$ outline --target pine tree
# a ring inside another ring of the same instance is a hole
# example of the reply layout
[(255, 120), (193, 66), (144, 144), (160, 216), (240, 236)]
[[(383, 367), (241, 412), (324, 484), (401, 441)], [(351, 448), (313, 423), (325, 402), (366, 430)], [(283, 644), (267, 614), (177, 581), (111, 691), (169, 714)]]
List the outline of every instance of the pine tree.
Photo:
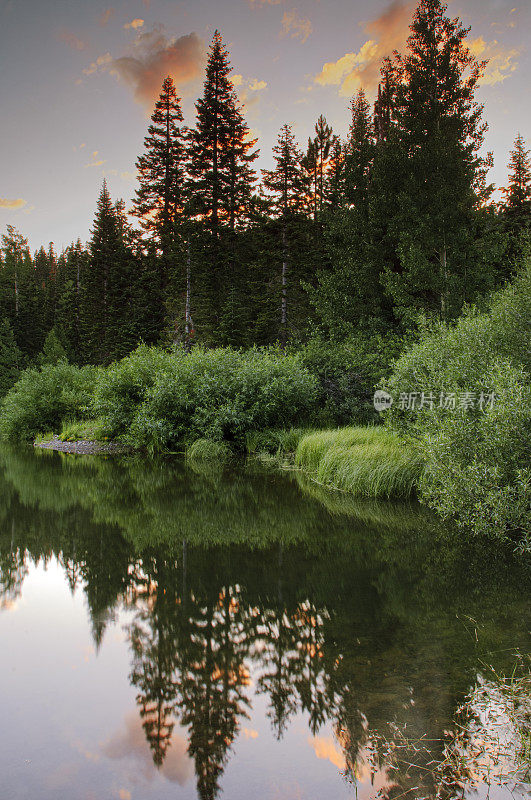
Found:
[(138, 265), (124, 240), (124, 226), (116, 207), (112, 202), (105, 181), (99, 197), (89, 250), (90, 256), (81, 293), (81, 322), (83, 333), (84, 360), (89, 363), (106, 364), (127, 354), (136, 344), (139, 338), (135, 311), (134, 294), (139, 278)]
[[(195, 306), (205, 336), (215, 342), (221, 327), (230, 328), (228, 318), (232, 317), (236, 288), (233, 278), (243, 267), (235, 262), (234, 233), (249, 219), (252, 193), (255, 175), (251, 165), (259, 153), (253, 149), (256, 141), (251, 138), (230, 79), (231, 67), (228, 52), (217, 30), (214, 35), (207, 64), (203, 95), (196, 104), (197, 114), (196, 128), (191, 132), (189, 153), (190, 197), (190, 211), (195, 221), (201, 221), (205, 232), (200, 247), (202, 255), (195, 264), (194, 284), (198, 289), (195, 299)], [(196, 236), (196, 250), (200, 244)]]
[(375, 146), (373, 127), (369, 104), (366, 99), (365, 92), (361, 89), (351, 103), (351, 120), (345, 162), (345, 173), (346, 195), (349, 204), (358, 208), (367, 202), (369, 181)]
[(519, 133), (515, 139), (513, 149), (510, 154), (509, 169), (509, 185), (503, 192), (503, 202), (500, 209), (503, 229), (506, 239), (506, 247), (504, 255), (504, 267), (501, 271), (501, 278), (509, 279), (514, 272), (531, 253), (531, 167), (529, 153), (525, 147), (525, 141)]
[(478, 156), (486, 126), (481, 122), (482, 108), (475, 100), (474, 95), (484, 64), (477, 62), (464, 42), (469, 31), (458, 20), (446, 17), (446, 6), (439, 0), (421, 0), (415, 12), (405, 55), (395, 54), (393, 61), (384, 67), (386, 93), (391, 84), (390, 112), (391, 136), (387, 131), (383, 149), (378, 149), (379, 191), (385, 195), (387, 182), (395, 192), (397, 176), (403, 177), (403, 183), (393, 199), (397, 211), (383, 225), (394, 238), (399, 265), (390, 264), (384, 281), (398, 315), (408, 320), (420, 310), (446, 318), (458, 313), (464, 301), (471, 300), (485, 282), (484, 264), (478, 269), (472, 232), (474, 215), (489, 194), (484, 179), (488, 164)]
[[(302, 156), (290, 126), (285, 124), (280, 131), (276, 145), (273, 149), (275, 164), (274, 170), (263, 170), (263, 184), (269, 194), (272, 211), (279, 221), (282, 263), (281, 267), (280, 342), (285, 346), (288, 336), (288, 273), (294, 261), (292, 249), (298, 230), (298, 221), (303, 214), (305, 201), (305, 181), (301, 165)], [(291, 294), (296, 294), (296, 283), (292, 288)]]
[(0, 322), (0, 398), (4, 396), (15, 383), (22, 368), (22, 354), (16, 343), (11, 327), (7, 319), (3, 318)]
[(345, 197), (345, 168), (346, 162), (345, 153), (345, 149), (341, 140), (338, 136), (334, 136), (331, 147), (330, 157), (325, 189), (325, 194), (328, 210), (335, 211), (343, 204)]
[(179, 227), (182, 222), (185, 202), (184, 186), (185, 180), (186, 130), (181, 124), (184, 120), (179, 99), (172, 79), (169, 75), (163, 82), (161, 93), (155, 105), (147, 135), (144, 141), (145, 153), (138, 158), (137, 165), (139, 186), (133, 204), (132, 213), (139, 219), (142, 230), (155, 242), (162, 255), (162, 285), (166, 286), (170, 261), (174, 253), (176, 239)]
[(518, 217), (529, 220), (531, 213), (531, 170), (530, 153), (525, 147), (525, 140), (519, 133), (515, 139), (508, 167), (509, 171), (509, 183), (508, 188), (504, 190), (504, 205), (506, 214), (511, 217)]
[(317, 212), (321, 216), (324, 208), (325, 198), (326, 178), (326, 174), (328, 170), (329, 158), (334, 139), (332, 128), (328, 125), (325, 117), (320, 115), (315, 126), (315, 131), (316, 135), (314, 141), (316, 157), (318, 178), (317, 183)]
[(337, 208), (334, 214), (328, 216), (326, 230), (326, 248), (328, 263), (319, 268), (317, 285), (311, 290), (311, 299), (318, 315), (329, 335), (335, 338), (341, 338), (359, 329), (375, 329), (382, 324), (381, 319), (386, 316), (383, 309), (384, 302), (380, 276), (382, 270), (381, 249), (375, 246), (376, 232), (372, 228), (369, 193), (375, 149), (375, 138), (369, 105), (362, 89), (351, 102), (352, 119), (344, 154), (344, 164), (340, 184), (345, 202)]

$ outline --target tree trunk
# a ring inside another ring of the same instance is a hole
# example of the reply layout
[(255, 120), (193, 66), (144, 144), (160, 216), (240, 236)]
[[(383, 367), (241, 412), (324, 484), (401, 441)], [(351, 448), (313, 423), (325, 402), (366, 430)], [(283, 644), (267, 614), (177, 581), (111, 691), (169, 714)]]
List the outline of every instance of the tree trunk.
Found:
[(446, 308), (446, 295), (447, 273), (447, 254), (445, 242), (444, 242), (443, 246), (439, 253), (441, 284), (440, 307), (442, 321), (446, 318), (447, 309)]
[(285, 224), (284, 222), (282, 229), (282, 243), (283, 255), (281, 279), (281, 343), (282, 347), (285, 347), (287, 340), (287, 272), (288, 266), (287, 243)]
[(185, 348), (188, 353), (191, 345), (190, 339), (191, 333), (191, 316), (190, 312), (191, 290), (191, 263), (190, 240), (187, 241), (187, 255), (186, 278), (185, 318)]

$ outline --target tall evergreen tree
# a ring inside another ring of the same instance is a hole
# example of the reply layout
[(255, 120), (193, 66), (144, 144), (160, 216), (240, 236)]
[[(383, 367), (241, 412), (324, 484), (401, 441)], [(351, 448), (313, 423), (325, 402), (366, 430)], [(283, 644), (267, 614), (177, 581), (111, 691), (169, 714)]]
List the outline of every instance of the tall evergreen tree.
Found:
[(124, 240), (123, 225), (104, 182), (99, 198), (89, 250), (90, 256), (81, 296), (81, 319), (83, 335), (84, 360), (90, 363), (108, 363), (127, 354), (135, 345), (139, 339), (135, 313), (134, 292), (138, 279), (138, 266)]
[(504, 255), (505, 267), (502, 277), (509, 278), (531, 252), (531, 170), (530, 155), (525, 146), (525, 141), (519, 133), (515, 139), (513, 149), (510, 154), (508, 187), (503, 190), (503, 201), (501, 207), (502, 223), (506, 238), (506, 250)]
[[(139, 219), (144, 236), (144, 244), (149, 254), (143, 265), (146, 279), (144, 283), (145, 299), (151, 310), (157, 339), (161, 335), (165, 319), (174, 328), (174, 313), (178, 304), (176, 300), (184, 285), (185, 257), (184, 231), (186, 216), (186, 166), (188, 131), (184, 125), (180, 99), (177, 95), (172, 77), (168, 76), (163, 83), (160, 95), (156, 102), (144, 144), (145, 151), (137, 160), (138, 179), (139, 183), (131, 212)], [(118, 210), (118, 218), (123, 231), (124, 243), (130, 246), (132, 237), (126, 222), (123, 208)], [(153, 338), (153, 332), (149, 332), (148, 338)]]
[(0, 320), (0, 398), (2, 398), (15, 383), (22, 367), (22, 354), (16, 343), (14, 335), (8, 320), (4, 318)]
[[(484, 264), (480, 275), (476, 267), (471, 223), (477, 210), (489, 193), (484, 181), (486, 164), (478, 154), (486, 127), (482, 122), (482, 107), (475, 100), (475, 92), (484, 64), (478, 62), (466, 46), (465, 40), (469, 30), (461, 25), (460, 21), (446, 16), (446, 6), (439, 0), (421, 0), (415, 12), (405, 55), (396, 54), (384, 71), (385, 85), (393, 84), (394, 91), (391, 103), (391, 117), (396, 135), (386, 140), (387, 147), (380, 151), (386, 160), (386, 168), (383, 172), (383, 184), (392, 170), (395, 177), (405, 169), (403, 186), (395, 198), (396, 212), (390, 224), (395, 236), (399, 268), (389, 265), (385, 282), (398, 315), (407, 318), (421, 310), (448, 318), (458, 312), (464, 301), (472, 299), (485, 279)], [(385, 193), (385, 185), (380, 184), (377, 189)], [(394, 148), (391, 159), (389, 146)]]
[(504, 191), (506, 215), (529, 220), (531, 213), (531, 170), (530, 153), (525, 147), (525, 140), (519, 133), (515, 139), (513, 149), (510, 154), (509, 169), (509, 185)]
[(189, 154), (190, 196), (190, 209), (195, 221), (201, 221), (208, 236), (203, 238), (202, 247), (203, 255), (196, 264), (194, 285), (200, 290), (195, 302), (203, 328), (209, 338), (214, 341), (223, 317), (230, 316), (236, 289), (233, 278), (241, 266), (235, 263), (233, 233), (248, 219), (255, 175), (251, 165), (259, 154), (254, 148), (256, 141), (251, 138), (230, 79), (231, 67), (228, 52), (220, 33), (215, 31), (208, 59), (203, 94), (196, 104), (197, 114), (196, 128), (191, 132)]
[(162, 255), (162, 277), (163, 285), (167, 280), (170, 261), (174, 252), (179, 223), (182, 222), (185, 199), (184, 187), (185, 181), (186, 129), (181, 125), (183, 118), (180, 102), (172, 79), (169, 75), (163, 82), (161, 93), (155, 105), (147, 135), (144, 141), (145, 152), (137, 160), (138, 179), (139, 183), (133, 203), (132, 213), (139, 219), (142, 230), (155, 242)]
[(346, 195), (348, 203), (358, 209), (367, 203), (370, 172), (374, 155), (375, 141), (369, 103), (367, 102), (364, 90), (361, 89), (351, 103), (351, 121), (346, 151), (345, 166), (345, 173)]
[(278, 220), (281, 244), (280, 305), (280, 321), (279, 332), (281, 344), (286, 344), (288, 336), (288, 296), (296, 297), (300, 276), (298, 282), (292, 281), (290, 289), (289, 271), (297, 264), (293, 251), (293, 246), (300, 228), (300, 220), (303, 214), (305, 202), (305, 181), (301, 165), (302, 155), (290, 126), (286, 123), (279, 133), (276, 145), (273, 149), (275, 166), (273, 170), (263, 170), (263, 185), (269, 193), (272, 211)]

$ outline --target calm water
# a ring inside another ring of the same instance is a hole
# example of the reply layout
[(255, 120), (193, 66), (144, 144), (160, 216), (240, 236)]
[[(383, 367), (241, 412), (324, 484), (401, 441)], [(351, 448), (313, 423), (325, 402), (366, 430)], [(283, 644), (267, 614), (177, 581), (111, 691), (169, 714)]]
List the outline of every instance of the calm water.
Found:
[[(258, 469), (221, 474), (190, 469), (173, 462), (120, 461), (37, 452), (0, 451), (0, 755), (2, 800), (162, 800), (166, 798), (248, 800), (340, 800), (344, 798), (435, 797), (429, 762), (440, 757), (445, 736), (455, 730), (455, 711), (474, 687), (491, 685), (483, 662), (489, 660), (499, 671), (512, 669), (515, 648), (529, 653), (530, 570), (505, 549), (446, 532), (419, 508), (354, 502)], [(479, 712), (471, 704), (459, 721), (470, 732)], [(383, 737), (394, 744), (401, 757), (392, 765)], [(491, 787), (490, 798), (509, 797), (508, 789)], [(511, 786), (517, 797), (525, 797), (529, 785)], [(488, 788), (480, 782), (475, 797), (487, 797)], [(466, 767), (473, 778), (472, 755)]]

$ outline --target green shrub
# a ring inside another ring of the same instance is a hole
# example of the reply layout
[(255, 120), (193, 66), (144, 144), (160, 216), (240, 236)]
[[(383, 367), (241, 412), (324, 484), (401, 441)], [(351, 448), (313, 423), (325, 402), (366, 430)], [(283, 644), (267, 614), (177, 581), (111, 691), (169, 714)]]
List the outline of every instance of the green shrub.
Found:
[(315, 426), (324, 427), (329, 425), (369, 424), (378, 420), (373, 404), (374, 387), (390, 372), (392, 362), (399, 354), (401, 342), (397, 336), (360, 336), (341, 342), (328, 342), (318, 339), (313, 339), (304, 346), (300, 352), (302, 363), (317, 378), (319, 389), (312, 421)]
[(349, 492), (356, 496), (378, 498), (388, 497), (405, 498), (415, 493), (423, 470), (423, 457), (412, 446), (407, 444), (398, 436), (382, 428), (369, 427), (365, 428), (349, 428), (316, 432), (302, 438), (295, 453), (295, 464), (310, 474), (315, 480), (324, 485)]
[(420, 445), (428, 466), (421, 484), (422, 493), (428, 504), (444, 518), (456, 516), (459, 522), (477, 533), (502, 536), (507, 533), (516, 534), (526, 548), (531, 548), (531, 391), (526, 373), (506, 362), (493, 363), (485, 375), (495, 393), (496, 403), (477, 415), (463, 410), (426, 420), (420, 441)]
[(174, 356), (158, 348), (141, 345), (127, 357), (111, 365), (100, 373), (94, 392), (93, 408), (95, 415), (101, 419), (110, 436), (117, 437), (126, 433), (129, 429), (138, 407), (143, 401), (147, 393), (162, 372), (171, 370)]
[[(531, 467), (531, 397), (529, 388), (531, 368), (531, 271), (527, 266), (513, 283), (495, 296), (489, 313), (468, 312), (453, 325), (440, 324), (424, 333), (422, 340), (403, 354), (397, 361), (393, 374), (384, 387), (396, 400), (391, 410), (384, 413), (387, 424), (396, 430), (405, 431), (417, 440), (427, 464), (421, 486), (422, 497), (444, 517), (454, 516), (459, 523), (478, 533), (505, 534), (513, 531), (525, 542), (529, 534), (529, 479)], [(400, 393), (431, 392), (435, 399), (434, 409), (399, 410), (396, 401)], [(439, 395), (455, 394), (457, 409), (447, 409), (439, 406)], [(469, 408), (459, 408), (460, 396), (465, 392), (475, 393), (475, 404)], [(494, 397), (494, 404), (486, 403), (480, 408), (477, 401), (482, 392)]]
[(159, 373), (152, 384), (144, 393), (144, 400), (137, 406), (132, 423), (124, 441), (136, 447), (146, 447), (151, 450), (174, 449), (179, 443), (204, 438), (216, 441), (229, 441), (242, 450), (245, 446), (245, 437), (250, 430), (271, 427), (291, 426), (295, 420), (307, 417), (315, 401), (316, 393), (316, 381), (302, 366), (297, 356), (253, 350), (242, 353), (227, 349), (205, 350), (197, 349), (188, 354), (178, 353), (171, 355), (171, 369)]
[(30, 440), (38, 434), (51, 430), (59, 431), (64, 420), (87, 415), (98, 370), (94, 367), (78, 368), (63, 361), (55, 365), (43, 366), (40, 370), (30, 369), (25, 371), (3, 400), (0, 409), (0, 437), (9, 440)]

